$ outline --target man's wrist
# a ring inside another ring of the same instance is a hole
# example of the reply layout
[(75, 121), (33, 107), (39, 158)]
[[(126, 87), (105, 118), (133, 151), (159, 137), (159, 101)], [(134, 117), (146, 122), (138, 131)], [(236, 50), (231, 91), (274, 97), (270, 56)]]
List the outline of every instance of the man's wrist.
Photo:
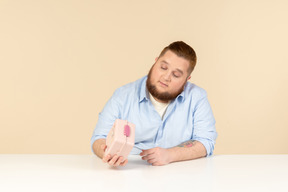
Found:
[(175, 147), (171, 148), (169, 148), (167, 149), (168, 153), (168, 163), (171, 163), (177, 161), (176, 156), (176, 154)]

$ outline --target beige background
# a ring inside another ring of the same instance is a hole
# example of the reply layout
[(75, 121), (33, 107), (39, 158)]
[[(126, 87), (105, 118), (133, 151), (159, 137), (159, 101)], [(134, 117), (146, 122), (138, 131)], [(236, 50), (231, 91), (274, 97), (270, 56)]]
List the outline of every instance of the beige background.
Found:
[(98, 118), (98, 114), (115, 89), (120, 86), (135, 80), (145, 75), (162, 49), (172, 41), (183, 40), (194, 48), (198, 56), (198, 62), (190, 81), (206, 89), (217, 122), (216, 124), (219, 135), (216, 145), (215, 154), (269, 154), (288, 153), (288, 100), (288, 74), (288, 56), (287, 52), (288, 38), (288, 1), (284, 0), (234, 0), (204, 0), (192, 1), (188, 0), (168, 1), (103, 1), (84, 0), (78, 1), (0, 0), (0, 153), (67, 153), (90, 154), (90, 138)]

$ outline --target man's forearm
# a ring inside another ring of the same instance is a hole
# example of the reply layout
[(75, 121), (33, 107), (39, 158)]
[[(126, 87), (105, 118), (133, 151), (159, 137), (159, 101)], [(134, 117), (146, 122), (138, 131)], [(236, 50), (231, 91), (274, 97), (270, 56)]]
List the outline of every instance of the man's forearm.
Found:
[(93, 144), (93, 150), (96, 155), (100, 158), (102, 159), (104, 155), (104, 150), (105, 149), (101, 148), (101, 146), (106, 144), (106, 139), (100, 139), (96, 140)]
[(173, 162), (179, 161), (190, 160), (199, 158), (204, 157), (207, 155), (206, 149), (202, 143), (198, 141), (189, 140), (175, 147), (168, 149), (170, 151), (171, 157), (170, 161)]

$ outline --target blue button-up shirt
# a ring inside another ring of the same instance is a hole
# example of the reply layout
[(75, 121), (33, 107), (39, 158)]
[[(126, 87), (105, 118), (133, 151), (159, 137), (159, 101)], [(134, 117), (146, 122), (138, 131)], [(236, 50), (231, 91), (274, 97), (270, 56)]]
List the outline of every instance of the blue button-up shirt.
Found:
[(170, 103), (163, 118), (163, 120), (155, 109), (149, 98), (149, 94), (146, 85), (147, 76), (146, 76), (136, 81), (118, 88), (106, 104), (103, 110), (99, 114), (99, 118), (91, 139), (91, 148), (95, 140), (106, 137), (116, 119), (120, 119), (127, 120), (135, 125), (135, 145), (130, 154), (139, 154), (142, 149), (148, 149), (156, 147), (169, 148), (174, 147), (188, 140), (196, 140), (200, 142), (205, 146), (208, 156), (212, 155), (217, 135), (215, 128), (215, 120), (209, 103), (207, 97), (206, 91), (192, 83), (187, 82), (182, 93), (174, 99)]

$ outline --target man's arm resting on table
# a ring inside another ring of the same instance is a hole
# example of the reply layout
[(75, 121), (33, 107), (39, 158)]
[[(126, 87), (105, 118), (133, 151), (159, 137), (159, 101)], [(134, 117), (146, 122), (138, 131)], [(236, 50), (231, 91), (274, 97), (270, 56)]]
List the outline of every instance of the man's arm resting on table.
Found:
[(189, 140), (175, 147), (168, 149), (169, 150), (170, 150), (171, 157), (170, 161), (173, 162), (179, 161), (190, 160), (199, 158), (204, 157), (207, 155), (206, 149), (202, 143), (198, 141), (194, 140)]
[(104, 156), (105, 150), (107, 146), (106, 145), (106, 139), (99, 139), (94, 142), (92, 147), (94, 152), (98, 157), (102, 159), (104, 163), (107, 163), (112, 166), (123, 166), (127, 164), (128, 160), (126, 158), (126, 160), (121, 156), (114, 155), (112, 158), (111, 155)]
[(189, 140), (175, 147), (167, 149), (157, 147), (152, 149), (144, 150), (139, 154), (141, 155), (143, 160), (147, 160), (147, 162), (152, 164), (153, 165), (164, 165), (173, 162), (188, 160), (196, 159), (198, 158), (205, 157), (207, 154), (206, 149), (203, 144), (198, 141)]

